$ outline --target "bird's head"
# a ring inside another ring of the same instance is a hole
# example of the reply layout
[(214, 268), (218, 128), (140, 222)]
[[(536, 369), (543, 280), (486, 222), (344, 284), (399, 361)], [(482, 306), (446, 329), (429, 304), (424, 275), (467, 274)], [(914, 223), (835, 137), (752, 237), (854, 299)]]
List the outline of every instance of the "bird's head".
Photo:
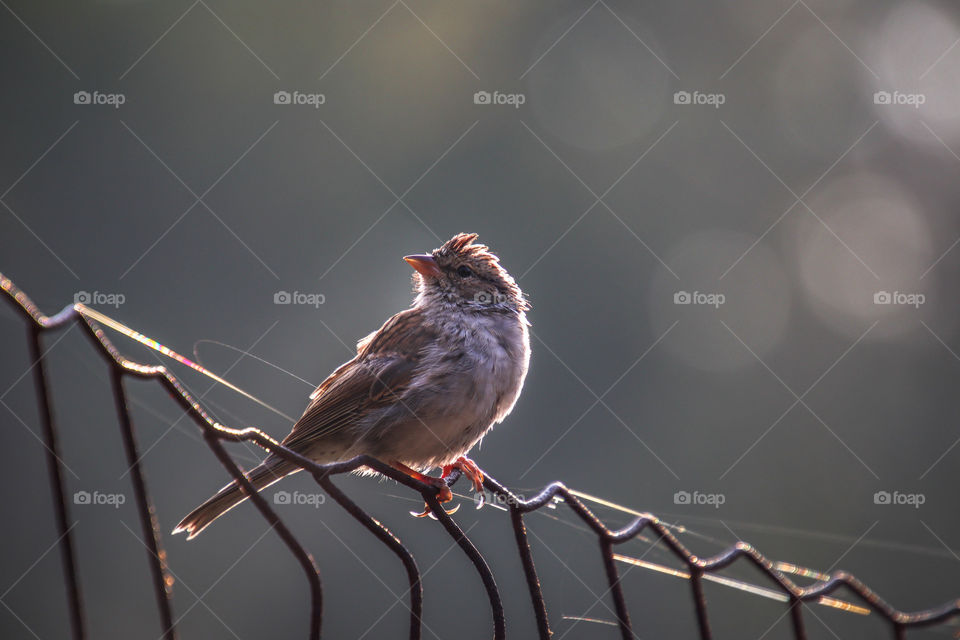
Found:
[(422, 304), (436, 301), (478, 311), (491, 310), (522, 312), (529, 308), (522, 292), (512, 277), (499, 263), (499, 259), (483, 244), (474, 244), (478, 234), (459, 233), (429, 254), (411, 255), (403, 257), (417, 272), (414, 277), (418, 294), (417, 303)]

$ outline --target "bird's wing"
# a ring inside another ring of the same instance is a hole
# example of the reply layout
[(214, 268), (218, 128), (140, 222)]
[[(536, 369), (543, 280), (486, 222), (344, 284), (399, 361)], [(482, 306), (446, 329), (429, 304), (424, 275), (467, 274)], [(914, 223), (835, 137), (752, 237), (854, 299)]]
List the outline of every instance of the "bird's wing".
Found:
[(334, 371), (311, 395), (311, 402), (282, 445), (304, 452), (319, 439), (334, 433), (353, 423), (369, 410), (394, 402), (401, 396), (412, 379), (425, 349), (437, 336), (436, 331), (423, 323), (422, 311), (416, 309), (408, 309), (393, 316), (377, 331), (359, 342), (357, 356)]

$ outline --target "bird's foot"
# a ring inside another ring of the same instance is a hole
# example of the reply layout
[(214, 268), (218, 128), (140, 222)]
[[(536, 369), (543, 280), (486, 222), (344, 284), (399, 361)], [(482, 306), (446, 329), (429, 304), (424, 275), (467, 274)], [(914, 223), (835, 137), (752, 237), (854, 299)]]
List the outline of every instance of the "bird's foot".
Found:
[(484, 477), (482, 472), (478, 466), (471, 460), (465, 456), (461, 456), (452, 464), (443, 466), (441, 478), (447, 478), (454, 469), (459, 469), (470, 481), (475, 492), (479, 493), (483, 492), (483, 485)]
[[(395, 462), (391, 465), (403, 473), (418, 481), (434, 487), (438, 489), (437, 498), (438, 502), (442, 504), (452, 501), (454, 495), (442, 476), (439, 478), (423, 474), (399, 462)], [(429, 505), (425, 503), (425, 509), (421, 512), (409, 512), (415, 517), (421, 518), (427, 516), (434, 517)], [(450, 516), (459, 509), (459, 505), (452, 509), (444, 511)]]

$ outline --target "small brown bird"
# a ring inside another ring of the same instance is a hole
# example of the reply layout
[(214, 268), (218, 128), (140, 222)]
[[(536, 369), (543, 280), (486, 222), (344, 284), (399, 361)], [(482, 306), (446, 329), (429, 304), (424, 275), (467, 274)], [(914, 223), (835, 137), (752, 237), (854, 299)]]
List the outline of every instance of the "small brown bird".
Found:
[[(522, 389), (530, 358), (526, 300), (521, 290), (485, 245), (475, 244), (476, 234), (458, 234), (430, 254), (410, 255), (404, 258), (416, 271), (414, 278), (417, 294), (412, 307), (398, 313), (358, 343), (356, 357), (337, 368), (310, 396), (310, 404), (281, 444), (321, 464), (347, 460), (365, 453), (440, 489), (439, 501), (449, 502), (453, 495), (442, 479), (457, 467), (469, 478), (478, 492), (482, 487), (483, 475), (466, 454), (490, 429), (510, 413)], [(186, 516), (172, 533), (187, 532), (190, 539), (247, 497), (234, 481)], [(258, 491), (299, 470), (295, 465), (272, 453), (246, 476)], [(436, 466), (442, 469), (441, 478), (422, 475)]]

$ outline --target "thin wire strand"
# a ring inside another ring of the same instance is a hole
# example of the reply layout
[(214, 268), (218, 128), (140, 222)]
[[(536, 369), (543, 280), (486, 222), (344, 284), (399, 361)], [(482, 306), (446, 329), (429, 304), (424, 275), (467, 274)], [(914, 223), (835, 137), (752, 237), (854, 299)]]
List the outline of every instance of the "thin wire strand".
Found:
[(291, 422), (296, 422), (293, 418), (276, 408), (205, 368), (163, 345), (157, 341), (142, 334), (100, 312), (93, 309), (81, 303), (77, 303), (74, 307), (78, 313), (99, 323), (111, 328), (143, 345), (187, 366), (201, 374), (221, 384), (248, 399), (284, 418)]

